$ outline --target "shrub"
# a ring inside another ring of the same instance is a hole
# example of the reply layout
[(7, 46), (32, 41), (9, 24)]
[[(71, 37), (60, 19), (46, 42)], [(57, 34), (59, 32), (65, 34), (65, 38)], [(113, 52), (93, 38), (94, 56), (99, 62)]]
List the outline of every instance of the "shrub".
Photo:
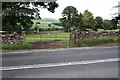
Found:
[(58, 28), (53, 29), (57, 31), (60, 29)]
[(45, 31), (44, 28), (40, 28), (39, 31)]
[(52, 31), (52, 29), (51, 28), (47, 28), (46, 31)]
[(2, 46), (2, 49), (7, 50), (11, 50), (24, 49), (31, 49), (31, 45), (27, 43), (25, 44), (13, 45), (6, 45)]

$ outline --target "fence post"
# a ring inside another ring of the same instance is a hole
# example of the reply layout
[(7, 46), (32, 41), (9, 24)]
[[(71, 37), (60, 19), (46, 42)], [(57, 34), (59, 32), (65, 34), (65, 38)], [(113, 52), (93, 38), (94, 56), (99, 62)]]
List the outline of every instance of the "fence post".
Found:
[(73, 32), (71, 32), (70, 35), (69, 46), (70, 47), (72, 47), (72, 38)]

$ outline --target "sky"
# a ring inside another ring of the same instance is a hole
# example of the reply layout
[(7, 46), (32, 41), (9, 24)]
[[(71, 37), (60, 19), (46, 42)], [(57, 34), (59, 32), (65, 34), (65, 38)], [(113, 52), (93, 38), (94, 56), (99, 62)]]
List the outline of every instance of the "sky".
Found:
[(90, 10), (88, 11), (92, 12), (92, 13), (96, 18), (96, 16), (100, 16), (104, 18), (102, 19), (111, 19), (113, 15), (111, 14), (118, 13), (118, 8), (113, 8), (113, 7), (118, 5), (118, 3), (120, 0), (58, 0), (56, 1), (59, 5), (59, 7), (55, 9), (55, 13), (52, 13), (50, 12), (46, 9), (40, 9), (40, 16), (43, 18), (55, 18), (57, 19), (62, 18), (61, 14), (65, 7), (69, 6), (73, 6), (76, 7), (76, 8), (80, 14), (80, 12), (83, 13), (85, 9), (86, 10)]

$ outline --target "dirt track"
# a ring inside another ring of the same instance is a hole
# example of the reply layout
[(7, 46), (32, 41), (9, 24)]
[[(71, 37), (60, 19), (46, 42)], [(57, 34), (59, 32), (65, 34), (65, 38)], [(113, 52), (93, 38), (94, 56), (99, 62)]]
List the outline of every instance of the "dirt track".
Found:
[(62, 48), (66, 48), (68, 47), (64, 45), (59, 43), (60, 40), (51, 40), (53, 41), (43, 42), (31, 42), (30, 44), (32, 45), (32, 49), (49, 49)]

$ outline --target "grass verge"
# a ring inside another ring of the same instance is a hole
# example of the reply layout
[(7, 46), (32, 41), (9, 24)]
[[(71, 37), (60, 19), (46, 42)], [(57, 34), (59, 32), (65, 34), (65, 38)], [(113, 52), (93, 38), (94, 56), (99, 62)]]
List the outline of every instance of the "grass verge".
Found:
[(120, 39), (119, 41), (118, 38), (108, 37), (104, 38), (98, 39), (91, 39), (81, 40), (77, 42), (76, 46), (78, 47), (91, 46), (97, 46), (107, 44), (120, 43)]
[(12, 50), (25, 49), (31, 49), (31, 45), (27, 43), (25, 44), (13, 45), (3, 45), (2, 48), (4, 50)]

